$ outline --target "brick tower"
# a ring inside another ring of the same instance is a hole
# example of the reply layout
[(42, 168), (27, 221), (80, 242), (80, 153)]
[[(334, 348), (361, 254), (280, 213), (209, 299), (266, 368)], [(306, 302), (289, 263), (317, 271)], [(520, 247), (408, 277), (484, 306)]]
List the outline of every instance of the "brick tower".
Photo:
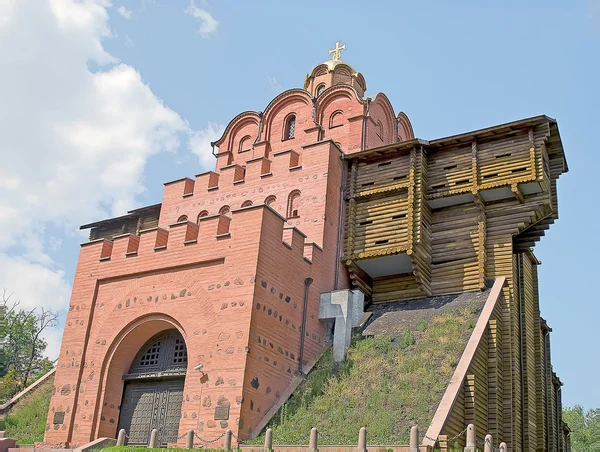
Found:
[(339, 42), (330, 60), (317, 66), (306, 78), (303, 89), (291, 89), (275, 97), (262, 112), (244, 112), (234, 118), (214, 146), (216, 170), (165, 183), (163, 203), (131, 211), (127, 215), (82, 226), (91, 229), (89, 242), (82, 244), (55, 379), (55, 391), (50, 404), (45, 439), (47, 443), (79, 445), (99, 437), (114, 437), (121, 427), (131, 434), (130, 444), (147, 444), (150, 428), (159, 428), (159, 441), (162, 445), (185, 441), (177, 438), (191, 428), (207, 439), (218, 437), (227, 427), (242, 439), (251, 436), (269, 410), (290, 393), (295, 381), (311, 368), (323, 349), (327, 326), (318, 320), (319, 294), (349, 286), (348, 272), (342, 264), (344, 155), (413, 138), (411, 125), (403, 112), (396, 116), (385, 94), (365, 98), (366, 82), (362, 75), (340, 60)]

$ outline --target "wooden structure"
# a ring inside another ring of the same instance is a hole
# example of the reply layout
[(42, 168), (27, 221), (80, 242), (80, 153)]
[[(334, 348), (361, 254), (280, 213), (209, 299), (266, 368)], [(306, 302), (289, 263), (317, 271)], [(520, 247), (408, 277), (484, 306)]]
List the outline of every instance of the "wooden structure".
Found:
[[(544, 115), (473, 132), (432, 141), (414, 140), (360, 152), (349, 156), (348, 186), (344, 257), (353, 285), (365, 291), (375, 303), (411, 299), (483, 289), (490, 281), (505, 278), (498, 298), (484, 323), (471, 360), (466, 365), (461, 387), (452, 400), (452, 407), (435, 433), (442, 438), (455, 436), (470, 422), (481, 432), (488, 432), (506, 442), (511, 450), (563, 450), (558, 378), (553, 377), (549, 354), (549, 329), (540, 316), (537, 271), (539, 263), (531, 249), (558, 217), (556, 181), (567, 168), (556, 121)], [(442, 448), (454, 445), (440, 442)]]

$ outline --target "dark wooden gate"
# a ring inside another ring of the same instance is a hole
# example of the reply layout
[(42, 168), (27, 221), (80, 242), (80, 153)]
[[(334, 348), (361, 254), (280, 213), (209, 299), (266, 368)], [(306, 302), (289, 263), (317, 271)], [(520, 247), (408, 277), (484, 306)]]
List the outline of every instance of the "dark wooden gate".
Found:
[(154, 428), (158, 429), (158, 444), (164, 448), (169, 443), (176, 442), (181, 414), (181, 408), (187, 361), (187, 353), (184, 341), (180, 333), (176, 330), (169, 330), (155, 336), (143, 346), (133, 362), (128, 374), (124, 374), (125, 386), (121, 406), (118, 430), (125, 429), (129, 436), (128, 445), (148, 445), (150, 433)]

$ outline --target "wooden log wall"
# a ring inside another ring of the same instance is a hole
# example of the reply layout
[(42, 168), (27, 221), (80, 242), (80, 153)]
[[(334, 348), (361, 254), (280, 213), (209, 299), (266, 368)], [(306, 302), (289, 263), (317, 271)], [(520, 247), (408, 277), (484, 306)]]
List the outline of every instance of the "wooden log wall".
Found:
[[(470, 421), (508, 444), (510, 450), (544, 450), (551, 441), (558, 445), (560, 433), (557, 428), (555, 389), (550, 372), (548, 343), (540, 317), (537, 276), (537, 261), (530, 250), (558, 216), (556, 181), (567, 168), (556, 124), (548, 118), (540, 117), (493, 130), (489, 129), (427, 143), (405, 144), (353, 154), (351, 160), (346, 231), (345, 257), (354, 286), (365, 287), (375, 303), (483, 289), (487, 280), (506, 276), (501, 305), (489, 323), (487, 335), (477, 352), (462, 389), (463, 395), (454, 408), (442, 433), (446, 439), (460, 432)], [(360, 268), (360, 260), (405, 253), (411, 260), (410, 272), (372, 278)]]
[(479, 221), (480, 209), (473, 203), (433, 211), (431, 219), (432, 247), (431, 245), (432, 277), (432, 291), (434, 295), (461, 292), (468, 290), (482, 289), (481, 271), (479, 263), (479, 253), (481, 244), (479, 230)]
[[(520, 307), (519, 311), (523, 328), (522, 339), (523, 396), (524, 430), (523, 435), (524, 447), (528, 450), (537, 450), (537, 417), (536, 413), (537, 399), (536, 387), (543, 382), (537, 382), (535, 364), (536, 364), (535, 343), (539, 336), (539, 311), (535, 312), (534, 297), (533, 262), (529, 255), (517, 254), (515, 258), (519, 267), (519, 287), (518, 291)], [(536, 328), (536, 317), (538, 320)]]
[(400, 275), (386, 276), (373, 279), (372, 299), (373, 303), (378, 303), (395, 300), (401, 297), (405, 299), (411, 299), (420, 298), (427, 296), (418, 282), (416, 276), (412, 274), (404, 274)]
[(426, 199), (426, 189), (428, 181), (428, 163), (426, 150), (422, 147), (411, 150), (411, 158), (414, 183), (414, 192), (408, 197), (413, 199), (413, 249), (412, 260), (413, 272), (423, 292), (429, 296), (433, 294), (431, 286), (432, 271), (431, 260), (432, 255), (431, 238), (431, 228), (432, 216), (431, 209)]
[(399, 157), (397, 156), (379, 160), (374, 164), (371, 162), (361, 162), (357, 164), (355, 186), (352, 195), (360, 197), (369, 195), (373, 193), (379, 193), (395, 189), (399, 186), (408, 186), (411, 163), (410, 154)]
[(403, 190), (390, 196), (378, 195), (356, 204), (354, 237), (353, 238), (353, 253), (358, 258), (367, 258), (386, 254), (385, 251), (390, 248), (397, 250), (396, 252), (404, 252), (410, 248), (409, 231), (409, 203), (407, 190)]
[(472, 170), (471, 143), (466, 143), (459, 146), (448, 148), (444, 148), (430, 152), (430, 158), (428, 163), (430, 174), (428, 190), (428, 195), (432, 197), (443, 194), (449, 190), (462, 191), (470, 191), (474, 180)]
[[(515, 255), (514, 265), (518, 267), (514, 286), (513, 305), (510, 309), (504, 294), (499, 301), (488, 323), (485, 340), (481, 340), (463, 383), (462, 401), (454, 407), (442, 430), (441, 434), (451, 437), (461, 431), (459, 426), (474, 423), (478, 430), (491, 433), (495, 439), (506, 442), (510, 450), (556, 450), (560, 434), (557, 406), (562, 402), (554, 397), (560, 380), (551, 372), (549, 339), (543, 335), (549, 330), (539, 316), (537, 269), (538, 261), (532, 253)], [(522, 316), (523, 342), (511, 340), (516, 330), (520, 335), (518, 314)], [(521, 375), (524, 381), (524, 399), (521, 398)], [(521, 344), (523, 348), (523, 360), (521, 363)], [(517, 319), (511, 313), (516, 311)], [(546, 404), (552, 409), (546, 411)], [(521, 427), (523, 421), (526, 429)], [(550, 448), (546, 447), (550, 440)]]

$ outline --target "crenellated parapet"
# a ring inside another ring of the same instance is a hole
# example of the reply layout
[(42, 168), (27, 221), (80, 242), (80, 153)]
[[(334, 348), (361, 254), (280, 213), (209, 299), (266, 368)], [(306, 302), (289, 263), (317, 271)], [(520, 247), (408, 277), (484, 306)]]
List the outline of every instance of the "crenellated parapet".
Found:
[[(159, 267), (171, 257), (180, 257), (182, 261), (186, 261), (185, 257), (199, 256), (194, 251), (213, 251), (201, 253), (208, 255), (220, 251), (225, 257), (229, 249), (237, 249), (239, 241), (248, 241), (246, 231), (260, 231), (264, 215), (274, 215), (282, 220), (282, 226), (279, 235), (282, 247), (289, 249), (308, 264), (312, 264), (315, 259), (320, 260), (323, 249), (313, 242), (308, 242), (305, 235), (297, 227), (284, 225), (285, 219), (269, 206), (263, 204), (232, 210), (229, 215), (217, 214), (200, 218), (198, 223), (187, 220), (170, 224), (167, 228), (156, 227), (140, 231), (139, 235), (131, 234), (123, 234), (110, 239), (99, 239), (84, 243), (81, 246), (87, 260), (99, 262), (98, 268), (102, 269), (123, 264), (134, 265), (150, 262)], [(264, 214), (257, 215), (256, 212), (265, 210)], [(183, 249), (187, 255), (182, 254)]]

